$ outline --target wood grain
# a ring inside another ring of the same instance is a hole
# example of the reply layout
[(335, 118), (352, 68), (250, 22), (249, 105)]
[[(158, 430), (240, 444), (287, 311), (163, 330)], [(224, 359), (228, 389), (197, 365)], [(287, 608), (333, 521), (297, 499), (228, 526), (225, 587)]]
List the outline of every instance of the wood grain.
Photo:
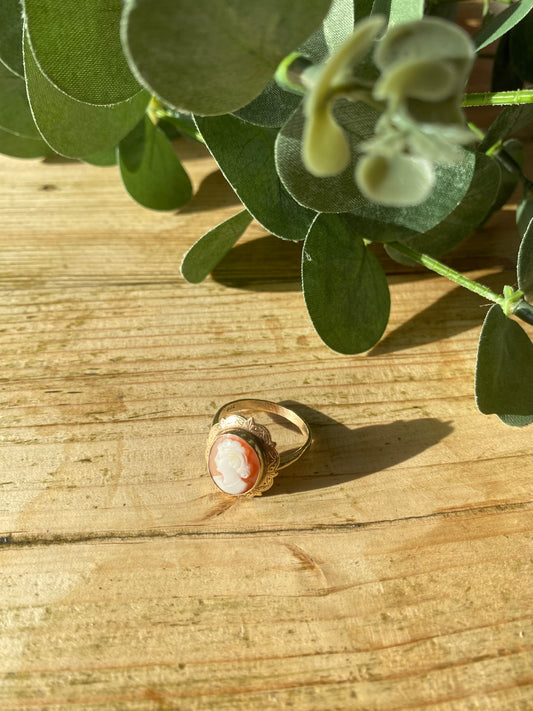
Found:
[[(188, 286), (179, 275), (179, 259), (198, 236), (240, 208), (208, 154), (191, 143), (178, 146), (196, 187), (194, 201), (178, 214), (155, 214), (136, 205), (124, 192), (117, 171), (71, 162), (0, 161), (0, 709), (306, 709), (373, 711), (402, 709), (523, 711), (533, 708), (532, 600), (533, 444), (530, 429), (511, 429), (475, 410), (473, 383), (477, 340), (486, 304), (439, 278), (394, 264), (377, 250), (390, 275), (393, 314), (383, 341), (368, 354), (348, 358), (331, 352), (320, 342), (307, 317), (299, 284), (299, 246), (274, 239), (255, 224), (204, 285)], [(203, 451), (212, 416), (221, 404), (239, 397), (261, 397), (288, 404), (309, 421), (315, 438), (311, 452), (279, 475), (272, 490), (258, 499), (239, 501), (217, 494), (204, 470)], [(517, 239), (511, 203), (446, 259), (449, 263), (496, 288), (514, 282)]]

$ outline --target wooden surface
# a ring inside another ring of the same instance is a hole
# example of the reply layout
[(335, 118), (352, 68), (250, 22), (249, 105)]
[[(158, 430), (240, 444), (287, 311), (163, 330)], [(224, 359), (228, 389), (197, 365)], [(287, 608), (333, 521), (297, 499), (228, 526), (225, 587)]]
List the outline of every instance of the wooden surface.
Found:
[[(533, 709), (532, 518), (533, 429), (512, 429), (476, 411), (473, 394), (476, 343), (486, 307), (480, 299), (440, 279), (384, 261), (391, 274), (392, 315), (384, 341), (368, 354), (350, 357), (334, 354), (319, 341), (307, 317), (299, 284), (299, 246), (275, 240), (255, 224), (206, 284), (186, 285), (177, 271), (182, 254), (202, 232), (239, 210), (236, 201), (208, 156), (201, 149), (186, 143), (180, 147), (198, 194), (180, 214), (157, 214), (139, 207), (125, 194), (116, 171), (70, 162), (0, 161), (0, 709), (108, 709), (325, 710), (389, 711), (404, 709), (515, 711)], [(204, 446), (212, 415), (221, 404), (239, 397), (258, 397), (289, 403), (310, 422), (315, 440), (310, 454), (280, 474), (270, 493), (252, 500), (232, 500), (216, 492), (204, 470)], [(508, 206), (447, 260), (496, 288), (513, 281), (517, 242), (513, 206)]]

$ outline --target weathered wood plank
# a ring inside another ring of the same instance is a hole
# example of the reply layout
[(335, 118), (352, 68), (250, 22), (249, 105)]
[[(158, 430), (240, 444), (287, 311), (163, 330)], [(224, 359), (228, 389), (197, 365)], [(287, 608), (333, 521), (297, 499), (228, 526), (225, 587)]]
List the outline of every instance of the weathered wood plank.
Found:
[(348, 526), (297, 533), (180, 535), (33, 546), (9, 545), (0, 551), (2, 610), (0, 707), (5, 708), (88, 708), (272, 709), (288, 707), (325, 709), (472, 708), (482, 699), (484, 709), (527, 708), (533, 689), (531, 554), (532, 508), (521, 510), (447, 516), (354, 528)]
[[(0, 331), (0, 473), (0, 532), (17, 540), (89, 536), (97, 532), (134, 535), (140, 530), (275, 529), (285, 526), (288, 506), (296, 526), (315, 524), (318, 505), (321, 522), (361, 522), (430, 515), (438, 511), (520, 503), (531, 499), (530, 475), (533, 465), (531, 437), (476, 412), (472, 394), (475, 352), (482, 312), (479, 300), (440, 281), (409, 273), (392, 276), (393, 312), (385, 340), (368, 355), (349, 357), (334, 354), (321, 344), (309, 322), (298, 286), (298, 247), (266, 237), (254, 226), (242, 248), (218, 273), (217, 279), (195, 287), (184, 284), (177, 271), (180, 256), (201, 231), (235, 208), (226, 189), (213, 176), (213, 163), (193, 152), (188, 162), (197, 183), (209, 181), (210, 200), (231, 203), (226, 207), (164, 216), (141, 209), (125, 195), (115, 173), (78, 164), (32, 164), (6, 159), (0, 160), (3, 214)], [(311, 454), (280, 475), (271, 495), (230, 507), (213, 491), (204, 471), (203, 450), (211, 416), (222, 403), (243, 395), (297, 402), (312, 424), (315, 443)], [(505, 267), (497, 252), (514, 231), (510, 212), (463, 248), (458, 260), (481, 256), (484, 240), (497, 234), (496, 262)], [(508, 271), (492, 277), (509, 282)], [(39, 183), (58, 189), (37, 190)], [(265, 259), (264, 242), (273, 261)], [(492, 255), (488, 272), (496, 270)]]

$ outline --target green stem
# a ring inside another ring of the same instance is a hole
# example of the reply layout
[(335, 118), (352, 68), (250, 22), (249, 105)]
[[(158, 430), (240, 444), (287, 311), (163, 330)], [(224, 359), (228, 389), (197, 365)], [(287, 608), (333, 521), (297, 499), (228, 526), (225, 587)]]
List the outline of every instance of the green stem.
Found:
[(403, 243), (399, 242), (394, 242), (389, 245), (408, 258), (438, 274), (447, 278), (470, 291), (475, 293), (492, 302), (503, 305), (504, 297), (497, 294), (487, 287), (477, 282), (472, 280), (448, 266), (428, 255), (415, 250)]
[(492, 106), (515, 105), (533, 103), (533, 90), (515, 90), (517, 91), (497, 92), (471, 93), (464, 96), (462, 103), (463, 107), (484, 106)]
[(499, 305), (507, 317), (513, 315), (533, 326), (533, 306), (523, 299), (523, 292), (508, 286), (504, 287), (503, 294), (497, 294), (484, 285), (472, 280), (460, 273), (430, 256), (413, 249), (404, 243), (398, 242), (392, 242), (388, 244), (397, 251), (417, 263), (440, 275), (445, 277), (472, 292)]

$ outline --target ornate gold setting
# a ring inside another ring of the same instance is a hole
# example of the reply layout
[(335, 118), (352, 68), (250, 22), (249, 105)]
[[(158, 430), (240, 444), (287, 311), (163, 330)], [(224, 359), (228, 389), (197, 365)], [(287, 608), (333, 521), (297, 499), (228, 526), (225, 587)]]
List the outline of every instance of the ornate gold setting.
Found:
[(253, 417), (246, 418), (240, 415), (230, 415), (212, 426), (208, 437), (205, 456), (207, 464), (209, 464), (209, 458), (213, 445), (222, 434), (234, 434), (245, 439), (256, 452), (261, 462), (261, 473), (255, 485), (248, 491), (239, 496), (244, 497), (251, 497), (260, 495), (271, 487), (279, 467), (280, 459), (278, 452), (267, 427), (255, 422)]
[[(248, 498), (261, 495), (271, 487), (278, 471), (298, 459), (307, 449), (311, 442), (311, 435), (307, 424), (293, 411), (269, 401), (246, 399), (231, 402), (223, 406), (215, 415), (207, 441), (205, 455), (208, 471), (213, 479), (213, 475), (210, 464), (212, 451), (217, 440), (227, 435), (237, 437), (254, 451), (260, 463), (260, 473), (252, 487), (243, 493), (224, 493), (241, 498)], [(268, 428), (256, 422), (253, 416), (245, 416), (236, 411), (263, 411), (277, 415), (296, 426), (305, 438), (304, 443), (296, 449), (285, 452), (280, 456)], [(214, 450), (213, 455), (218, 454), (218, 450)]]

